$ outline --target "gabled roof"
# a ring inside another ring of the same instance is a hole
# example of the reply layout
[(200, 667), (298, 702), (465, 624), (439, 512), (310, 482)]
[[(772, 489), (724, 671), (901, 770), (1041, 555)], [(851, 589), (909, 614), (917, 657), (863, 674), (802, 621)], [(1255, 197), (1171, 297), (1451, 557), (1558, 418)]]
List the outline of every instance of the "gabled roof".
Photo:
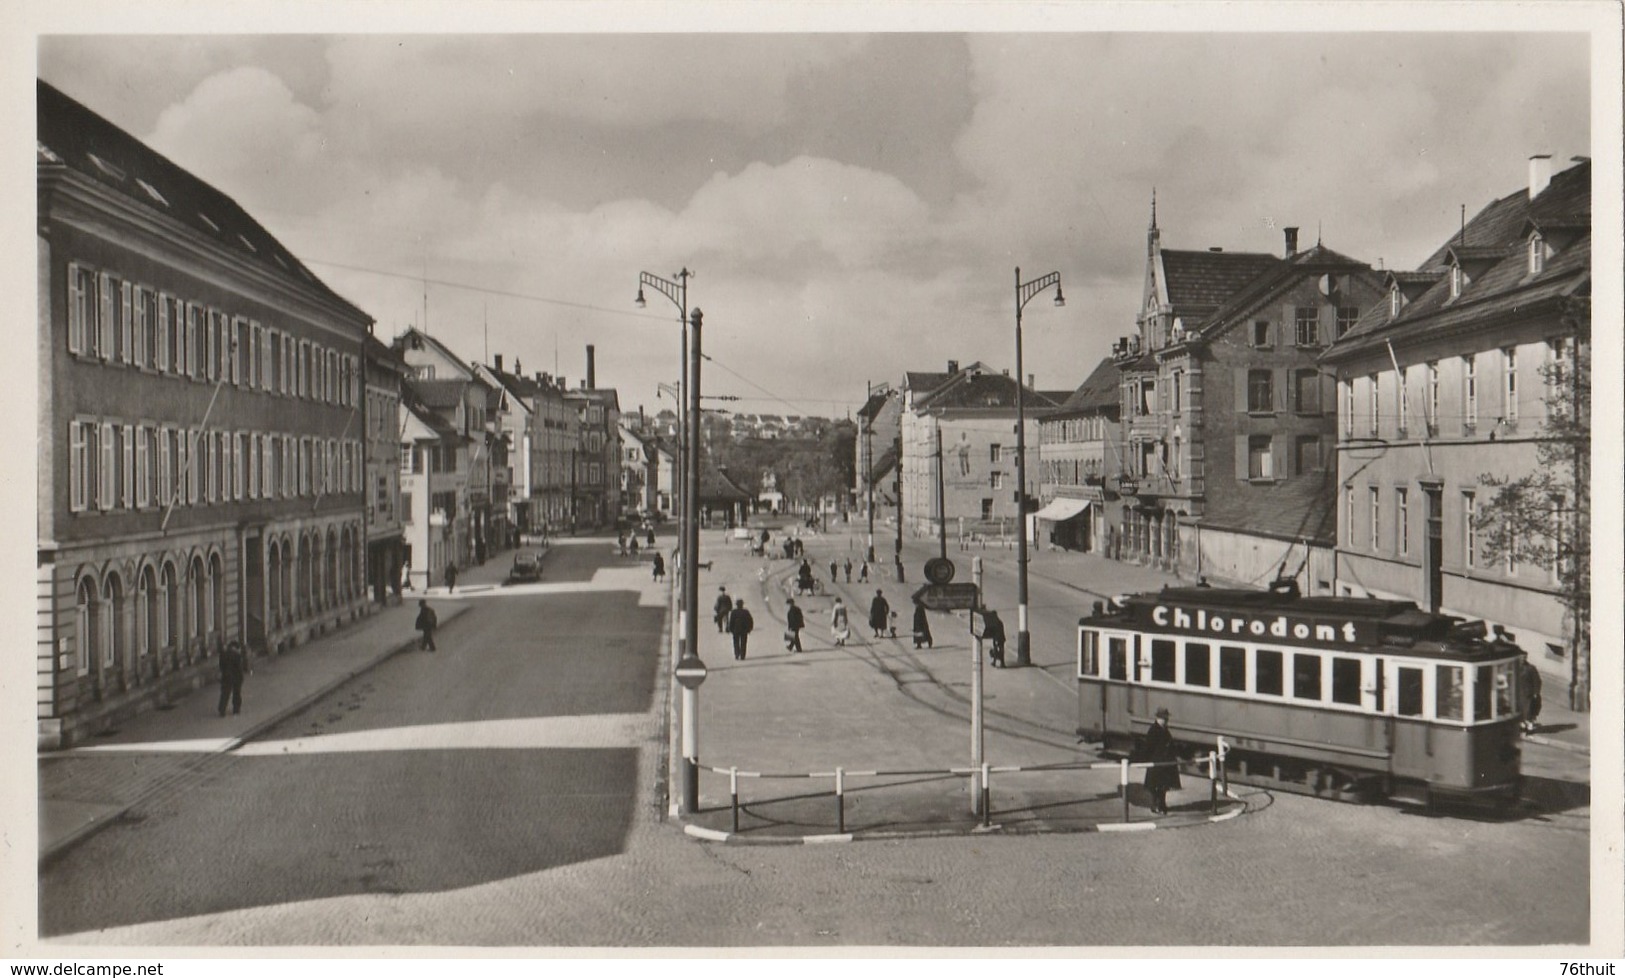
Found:
[[(915, 411), (932, 411), (989, 409), (1015, 411), (1017, 381), (1002, 374), (984, 373), (977, 371), (961, 371), (940, 387), (914, 400)], [(1053, 408), (1056, 402), (1029, 388), (1024, 388), (1024, 409), (1039, 410)]]
[(1256, 278), (1239, 289), (1197, 328), (1202, 339), (1212, 339), (1234, 321), (1235, 317), (1247, 315), (1281, 289), (1288, 288), (1306, 276), (1333, 271), (1350, 273), (1369, 270), (1369, 265), (1341, 254), (1317, 243), (1313, 248), (1296, 254), (1289, 259), (1277, 261)]
[(424, 406), (437, 410), (458, 407), (462, 402), (471, 381), (455, 379), (430, 379), (408, 378), (407, 383)]
[(415, 419), (439, 438), (453, 442), (463, 442), (463, 437), (452, 424), (439, 415), (431, 406), (424, 402), (416, 388), (422, 382), (409, 380), (401, 387), (401, 407), (410, 412)]
[(904, 375), (903, 385), (905, 389), (920, 392), (928, 392), (936, 389), (949, 380), (954, 374), (937, 372), (907, 371)]
[(1061, 403), (1061, 413), (1072, 414), (1081, 414), (1119, 407), (1121, 371), (1110, 357), (1103, 359), (1077, 389)]
[[(1385, 302), (1368, 311), (1321, 359), (1334, 362), (1389, 341), (1401, 342), (1413, 336), (1433, 336), (1512, 315), (1531, 315), (1575, 296), (1590, 295), (1590, 233), (1586, 229), (1548, 260), (1541, 272), (1531, 277), (1523, 244), (1530, 221), (1540, 215), (1555, 215), (1570, 225), (1588, 225), (1576, 215), (1590, 213), (1590, 163), (1588, 159), (1554, 176), (1548, 186), (1532, 201), (1524, 189), (1493, 202), (1437, 250), (1423, 266), (1423, 271), (1436, 277), (1430, 286), (1393, 316)], [(1458, 297), (1451, 299), (1449, 277), (1442, 274), (1454, 257), (1466, 257), (1478, 270)], [(1392, 280), (1403, 282), (1398, 273), (1391, 273)]]
[(314, 292), (367, 324), (374, 319), (334, 292), (245, 211), (233, 199), (161, 155), (136, 138), (42, 80), (36, 80), (37, 126), (36, 162), (41, 173), (61, 167), (113, 189), (143, 207), (185, 225), (219, 246), (257, 265), (286, 282)]
[(477, 377), (477, 372), (471, 364), (460, 357), (444, 343), (433, 336), (415, 327), (409, 327), (392, 341), (393, 348), (403, 354), (409, 348), (422, 349), (431, 348), (470, 377)]
[(1238, 290), (1270, 269), (1285, 263), (1274, 255), (1262, 253), (1161, 249), (1159, 253), (1169, 302), (1177, 316), (1204, 316), (1222, 304)]
[(708, 461), (702, 464), (702, 470), (700, 474), (698, 495), (700, 499), (708, 501), (735, 502), (748, 502), (755, 496), (742, 488), (725, 473)]

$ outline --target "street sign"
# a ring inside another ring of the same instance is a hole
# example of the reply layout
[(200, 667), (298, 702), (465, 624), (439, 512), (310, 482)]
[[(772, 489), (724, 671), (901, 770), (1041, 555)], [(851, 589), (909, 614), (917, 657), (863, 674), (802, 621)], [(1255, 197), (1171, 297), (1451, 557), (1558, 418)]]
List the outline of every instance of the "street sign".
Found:
[(979, 610), (973, 608), (970, 612), (970, 623), (972, 635), (979, 639), (984, 638), (986, 633), (985, 618), (984, 614)]
[(697, 689), (706, 678), (709, 670), (697, 656), (688, 656), (679, 661), (674, 670), (674, 675), (680, 684), (688, 689)]
[(943, 611), (970, 610), (979, 606), (979, 590), (975, 584), (955, 584), (929, 584), (913, 594), (913, 600), (930, 610)]
[(924, 573), (927, 580), (934, 584), (949, 584), (955, 576), (955, 567), (952, 561), (943, 557), (936, 557), (927, 561), (924, 566)]

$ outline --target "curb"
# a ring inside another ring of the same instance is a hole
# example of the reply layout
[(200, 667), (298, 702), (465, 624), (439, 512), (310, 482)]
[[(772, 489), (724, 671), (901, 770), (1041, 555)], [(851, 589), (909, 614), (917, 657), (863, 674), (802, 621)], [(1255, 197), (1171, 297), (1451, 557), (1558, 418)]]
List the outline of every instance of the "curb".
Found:
[(1574, 744), (1537, 735), (1531, 735), (1523, 737), (1523, 742), (1557, 749), (1567, 752), (1589, 756), (1589, 746)]
[[(231, 753), (247, 742), (345, 684), (398, 654), (412, 649), (420, 639), (412, 638), (396, 644), (374, 658), (330, 681), (314, 692), (285, 707), (279, 709), (270, 716), (254, 724), (242, 733), (200, 757), (199, 764)], [(170, 786), (170, 781), (164, 780), (154, 784), (127, 802), (112, 806), (108, 812), (60, 838), (48, 847), (42, 847), (37, 861), (42, 866), (84, 840), (116, 822), (132, 809), (164, 793)], [(441, 629), (468, 611), (468, 606), (455, 606), (440, 624)], [(193, 773), (188, 768), (183, 774)]]

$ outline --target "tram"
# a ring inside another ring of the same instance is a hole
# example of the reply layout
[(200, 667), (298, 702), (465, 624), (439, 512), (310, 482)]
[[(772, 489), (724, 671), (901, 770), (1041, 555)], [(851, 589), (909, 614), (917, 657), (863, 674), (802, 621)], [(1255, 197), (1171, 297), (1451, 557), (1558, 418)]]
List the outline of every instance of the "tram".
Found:
[(1425, 612), (1409, 601), (1302, 595), (1290, 580), (1260, 591), (1203, 587), (1172, 587), (1098, 603), (1079, 623), (1077, 677), (1079, 685), (1078, 735), (1110, 752), (1126, 752), (1160, 706), (1171, 710), (1170, 731), (1183, 751), (1204, 756), (1224, 738), (1226, 765), (1240, 780), (1345, 800), (1470, 801), (1501, 805), (1517, 800), (1520, 783), (1520, 650), (1504, 634), (1488, 635), (1484, 623)]

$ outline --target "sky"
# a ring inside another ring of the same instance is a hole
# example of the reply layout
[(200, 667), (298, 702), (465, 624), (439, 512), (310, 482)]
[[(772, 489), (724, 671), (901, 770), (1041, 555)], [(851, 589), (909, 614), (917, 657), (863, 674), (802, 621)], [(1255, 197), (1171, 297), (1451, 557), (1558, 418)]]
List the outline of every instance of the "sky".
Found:
[(466, 358), (559, 374), (578, 385), (593, 343), (598, 386), (618, 388), (623, 411), (673, 406), (656, 388), (679, 377), (678, 308), (649, 289), (645, 310), (633, 305), (640, 274), (693, 270), (689, 304), (704, 309), (704, 391), (744, 399), (707, 405), (741, 411), (845, 416), (862, 404), (868, 384), (975, 360), (1015, 372), (1015, 281), (1060, 272), (1065, 308), (1040, 295), (1023, 312), (1024, 367), (1043, 391), (1075, 389), (1118, 337), (1135, 331), (1153, 189), (1164, 247), (1282, 253), (1282, 227), (1383, 268), (1415, 268), (1469, 214), (1526, 184), (1528, 156), (1550, 152), (1559, 165), (1592, 151), (1590, 40), (1581, 32), (1531, 32), (1418, 31), (1418, 17), (1346, 16), (1339, 31), (1271, 33), (1101, 31), (1088, 19), (1029, 18), (952, 33), (875, 29), (854, 15), (848, 31), (729, 21), (728, 32), (613, 33), (613, 23), (589, 24), (594, 33), (523, 30), (461, 34), (457, 21), (396, 33), (323, 32), (320, 17), (272, 27), (210, 19), (204, 34), (42, 32), (37, 41), (37, 74), (238, 201), (332, 288), (375, 318), (382, 339), (422, 324)]

